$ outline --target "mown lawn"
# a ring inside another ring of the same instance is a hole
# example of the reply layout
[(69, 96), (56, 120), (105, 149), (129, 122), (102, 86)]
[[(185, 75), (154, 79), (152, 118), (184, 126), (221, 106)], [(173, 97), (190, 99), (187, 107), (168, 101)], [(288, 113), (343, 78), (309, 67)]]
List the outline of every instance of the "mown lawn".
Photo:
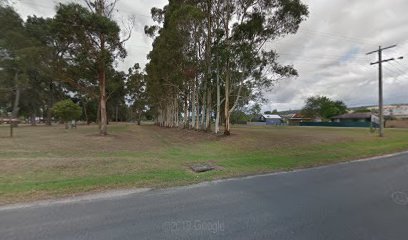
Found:
[[(400, 129), (387, 129), (385, 138), (381, 139), (366, 129), (288, 127), (234, 127), (232, 136), (226, 137), (186, 130), (160, 128), (152, 125), (138, 126), (131, 124), (114, 124), (109, 127), (111, 135), (103, 137), (97, 135), (96, 126), (79, 126), (78, 129), (66, 130), (62, 126), (46, 127), (20, 127), (15, 130), (15, 138), (8, 138), (8, 128), (0, 125), (0, 204), (51, 198), (118, 188), (149, 187), (164, 187), (189, 184), (209, 180), (245, 175), (309, 167), (376, 155), (408, 150), (408, 131)], [(189, 170), (189, 166), (194, 163), (208, 163), (218, 166), (215, 171), (197, 174)]]

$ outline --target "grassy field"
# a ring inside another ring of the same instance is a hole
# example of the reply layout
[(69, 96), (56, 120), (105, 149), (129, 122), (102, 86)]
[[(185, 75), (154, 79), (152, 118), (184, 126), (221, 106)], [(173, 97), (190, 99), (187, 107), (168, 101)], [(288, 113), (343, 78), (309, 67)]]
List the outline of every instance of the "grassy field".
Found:
[[(15, 130), (15, 139), (8, 138), (8, 127), (0, 125), (0, 204), (74, 195), (86, 192), (94, 192), (110, 189), (141, 187), (163, 187), (188, 184), (209, 180), (244, 175), (302, 168), (406, 150), (408, 150), (408, 130), (387, 129), (385, 138), (381, 139), (364, 129), (289, 127), (233, 127), (233, 135), (229, 137), (219, 137), (209, 134), (186, 130), (160, 128), (152, 125), (140, 126), (128, 124), (110, 125), (111, 136), (103, 137), (96, 134), (96, 126), (79, 126), (78, 129), (66, 130), (62, 126), (50, 127), (20, 127)], [(199, 174), (191, 172), (188, 167), (194, 163), (208, 163), (218, 166), (217, 170)]]

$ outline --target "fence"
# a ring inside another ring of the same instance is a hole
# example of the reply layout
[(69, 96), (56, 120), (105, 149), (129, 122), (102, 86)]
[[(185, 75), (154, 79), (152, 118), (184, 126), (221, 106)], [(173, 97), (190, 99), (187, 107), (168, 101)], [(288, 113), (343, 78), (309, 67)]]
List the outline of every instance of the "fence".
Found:
[(386, 120), (385, 124), (387, 128), (408, 128), (408, 120)]
[(368, 128), (372, 125), (371, 124), (370, 122), (302, 122), (298, 124), (301, 126), (307, 126), (326, 127), (355, 127)]

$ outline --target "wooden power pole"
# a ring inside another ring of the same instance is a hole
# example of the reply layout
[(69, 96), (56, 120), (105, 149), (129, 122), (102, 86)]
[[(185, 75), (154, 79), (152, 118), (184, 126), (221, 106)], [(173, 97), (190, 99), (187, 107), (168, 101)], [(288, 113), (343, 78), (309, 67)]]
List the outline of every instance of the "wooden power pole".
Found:
[(379, 126), (379, 136), (382, 137), (384, 136), (384, 124), (383, 105), (383, 90), (382, 63), (389, 62), (389, 61), (393, 61), (396, 59), (392, 58), (383, 60), (382, 58), (382, 54), (383, 50), (384, 50), (396, 47), (398, 45), (394, 45), (383, 48), (379, 45), (379, 49), (368, 53), (366, 54), (369, 55), (374, 53), (378, 53), (378, 61), (373, 63), (369, 64), (372, 65), (378, 64), (379, 68)]

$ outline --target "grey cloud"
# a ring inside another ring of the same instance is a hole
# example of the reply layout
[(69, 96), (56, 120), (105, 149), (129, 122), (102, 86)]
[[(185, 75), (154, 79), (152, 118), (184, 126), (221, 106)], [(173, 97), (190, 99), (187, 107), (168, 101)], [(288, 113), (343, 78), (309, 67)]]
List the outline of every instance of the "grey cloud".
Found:
[[(115, 14), (115, 18), (122, 26), (127, 25), (129, 17), (133, 16), (135, 20), (135, 24), (133, 29), (132, 36), (126, 43), (126, 47), (128, 52), (128, 57), (122, 61), (118, 61), (118, 68), (125, 71), (136, 63), (140, 63), (142, 67), (147, 61), (146, 56), (151, 49), (152, 40), (144, 34), (144, 26), (154, 24), (150, 17), (150, 9), (153, 7), (157, 7), (161, 8), (169, 1), (165, 0), (150, 1), (148, 0), (120, 0), (117, 5), (118, 12)], [(59, 1), (64, 3), (71, 2), (84, 3), (80, 0), (71, 1), (69, 0), (58, 1), (48, 0), (41, 0), (31, 1), (25, 0), (23, 1), (17, 1), (14, 7), (24, 17), (31, 15), (35, 15), (47, 17), (52, 17), (55, 13), (55, 7)]]
[[(340, 100), (344, 100), (349, 106), (372, 105), (377, 104), (378, 84), (377, 67), (368, 64), (376, 60), (376, 55), (366, 56), (366, 52), (374, 50), (380, 45), (384, 46), (399, 43), (397, 48), (384, 52), (384, 57), (397, 57), (403, 55), (407, 58), (398, 63), (385, 64), (384, 73), (384, 97), (386, 103), (408, 103), (408, 96), (405, 90), (408, 86), (408, 29), (405, 25), (408, 21), (408, 5), (406, 0), (395, 0), (391, 1), (383, 0), (361, 0), (357, 1), (347, 0), (304, 0), (309, 5), (310, 17), (301, 26), (298, 33), (269, 43), (267, 47), (277, 49), (282, 64), (293, 64), (299, 73), (299, 78), (282, 80), (272, 91), (264, 93), (270, 101), (264, 106), (264, 110), (277, 108), (281, 110), (302, 108), (306, 98), (315, 95), (325, 95)], [(150, 17), (150, 10), (153, 6), (162, 7), (166, 4), (166, 0), (151, 1), (147, 0), (121, 0), (118, 4), (119, 13), (118, 19), (124, 19), (134, 14), (136, 21), (133, 37), (125, 44), (129, 54), (127, 58), (118, 65), (120, 69), (125, 70), (137, 62), (143, 65), (147, 62), (146, 57), (151, 48), (152, 40), (145, 36), (143, 32), (143, 26), (152, 24)], [(53, 15), (55, 3), (51, 0), (38, 0), (34, 1), (25, 1), (16, 4), (17, 10), (24, 15), (33, 14), (49, 17)], [(355, 49), (351, 57), (346, 56)]]
[[(372, 105), (377, 103), (378, 92), (377, 73), (377, 66), (370, 66), (369, 63), (377, 60), (375, 55), (366, 57), (365, 52), (375, 50), (380, 45), (399, 44), (397, 48), (384, 52), (384, 57), (397, 57), (404, 54), (408, 58), (408, 27), (406, 29), (408, 5), (405, 0), (387, 1), (372, 1), (368, 0), (360, 1), (341, 1), (307, 0), (310, 10), (310, 18), (302, 24), (297, 34), (277, 41), (277, 43), (270, 43), (268, 47), (275, 47), (280, 55), (281, 62), (285, 64), (293, 64), (299, 73), (299, 77), (285, 84), (281, 84), (274, 90), (266, 94), (269, 100), (264, 109), (270, 108), (270, 104), (281, 110), (301, 108), (306, 98), (313, 95), (325, 95), (336, 99), (345, 101), (349, 106)], [(384, 69), (384, 98), (386, 103), (408, 103), (408, 97), (404, 92), (408, 86), (408, 59), (400, 61), (401, 66), (395, 63), (386, 65)], [(346, 57), (353, 49), (357, 49), (348, 60)], [(400, 70), (395, 69), (399, 66)]]

